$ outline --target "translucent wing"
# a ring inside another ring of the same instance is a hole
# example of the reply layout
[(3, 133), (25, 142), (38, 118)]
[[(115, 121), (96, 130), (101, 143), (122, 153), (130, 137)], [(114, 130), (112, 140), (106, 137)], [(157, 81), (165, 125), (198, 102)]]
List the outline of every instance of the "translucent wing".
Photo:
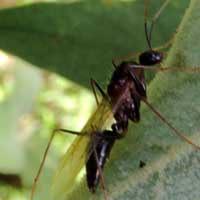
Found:
[[(90, 137), (78, 136), (77, 137), (71, 145), (63, 157), (60, 163), (56, 173), (54, 179), (52, 187), (52, 199), (55, 200), (62, 200), (66, 199), (66, 195), (72, 190), (75, 182), (76, 182), (76, 178), (79, 173), (84, 166), (86, 161), (87, 155), (90, 139)], [(112, 116), (113, 116), (112, 112), (111, 111), (109, 102), (104, 99), (103, 100), (97, 109), (83, 129), (82, 132), (87, 132), (88, 134), (95, 130), (103, 130), (107, 128), (108, 127), (110, 127), (114, 120)]]

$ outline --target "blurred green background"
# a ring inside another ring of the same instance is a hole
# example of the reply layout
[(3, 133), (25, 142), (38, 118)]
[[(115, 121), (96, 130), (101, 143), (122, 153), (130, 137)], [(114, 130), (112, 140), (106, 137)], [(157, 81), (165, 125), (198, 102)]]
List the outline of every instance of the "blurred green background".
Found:
[[(45, 146), (52, 131), (56, 127), (60, 127), (79, 131), (95, 108), (94, 98), (89, 89), (89, 78), (93, 77), (105, 88), (113, 69), (111, 63), (112, 58), (132, 53), (143, 51), (146, 47), (143, 24), (143, 0), (127, 1), (112, 0), (96, 1), (80, 1), (66, 0), (48, 1), (28, 0), (0, 0), (0, 49), (3, 49), (0, 53), (0, 125), (0, 200), (7, 200), (28, 199), (32, 183), (42, 157)], [(189, 2), (185, 1), (172, 1), (165, 11), (156, 23), (153, 35), (153, 46), (159, 46), (169, 40), (176, 30)], [(73, 138), (72, 136), (66, 136), (58, 135), (54, 141), (43, 172), (38, 191), (40, 199), (45, 199), (45, 190), (47, 191), (60, 157), (66, 150)], [(163, 1), (155, 0), (150, 3), (149, 13), (151, 17)], [(154, 77), (151, 73), (149, 80)]]

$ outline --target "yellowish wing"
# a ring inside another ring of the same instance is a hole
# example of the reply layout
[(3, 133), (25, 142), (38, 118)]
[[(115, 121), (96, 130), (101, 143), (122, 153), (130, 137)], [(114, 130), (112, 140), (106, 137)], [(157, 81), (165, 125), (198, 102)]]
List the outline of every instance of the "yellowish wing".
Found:
[(91, 138), (90, 139), (90, 134), (92, 130), (102, 130), (106, 129), (111, 126), (111, 125), (114, 121), (112, 112), (111, 111), (110, 104), (105, 100), (103, 100), (86, 124), (82, 131), (83, 132), (88, 132), (87, 136), (77, 136), (77, 137), (71, 145), (63, 157), (56, 172), (52, 187), (52, 200), (59, 200), (66, 199), (67, 194), (72, 191), (74, 185), (76, 180), (76, 178), (81, 170), (84, 166), (86, 161), (89, 143)]

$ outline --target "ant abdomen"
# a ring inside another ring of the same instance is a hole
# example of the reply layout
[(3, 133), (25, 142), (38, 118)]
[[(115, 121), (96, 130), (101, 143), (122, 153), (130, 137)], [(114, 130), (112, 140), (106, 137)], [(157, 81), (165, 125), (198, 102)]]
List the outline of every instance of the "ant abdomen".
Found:
[(148, 66), (159, 64), (163, 59), (163, 53), (156, 51), (151, 50), (147, 51), (143, 53), (139, 56), (139, 61), (141, 65), (150, 65)]

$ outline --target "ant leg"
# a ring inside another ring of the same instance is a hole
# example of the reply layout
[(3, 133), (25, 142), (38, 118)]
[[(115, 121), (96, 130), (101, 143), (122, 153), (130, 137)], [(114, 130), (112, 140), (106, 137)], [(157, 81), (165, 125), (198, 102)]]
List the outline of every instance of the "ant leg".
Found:
[(98, 106), (99, 104), (99, 100), (98, 102), (97, 94), (95, 88), (96, 87), (104, 99), (108, 99), (108, 97), (106, 93), (105, 93), (101, 87), (95, 80), (91, 78), (90, 81), (93, 92)]
[(171, 37), (170, 38), (170, 39), (160, 46), (154, 48), (152, 48), (156, 51), (168, 48), (169, 47), (173, 44), (175, 38), (175, 34), (177, 33), (173, 33)]
[(112, 61), (112, 63), (115, 69), (117, 69), (117, 65), (116, 62), (117, 58), (113, 58)]
[(92, 79), (90, 79), (90, 84), (92, 88), (93, 93), (96, 101), (97, 107), (99, 104), (99, 102), (95, 88), (95, 81)]
[[(174, 67), (176, 66), (171, 67), (167, 67), (161, 66), (163, 67), (152, 66), (150, 67), (146, 65), (133, 65), (134, 68), (149, 70), (157, 71), (162, 72), (167, 71), (171, 72), (170, 71), (180, 72), (187, 73), (200, 73), (200, 66), (192, 67)], [(134, 76), (131, 72), (130, 70), (130, 75), (131, 75), (134, 81), (135, 81), (136, 78)]]
[[(182, 140), (186, 142), (194, 147), (199, 150), (200, 150), (200, 146), (194, 143), (186, 137), (180, 132), (166, 119), (165, 118), (162, 114), (155, 109), (148, 101), (146, 97), (147, 96), (142, 96), (136, 91), (135, 90), (133, 94), (137, 96), (139, 98), (153, 111), (155, 115), (169, 127), (174, 133), (176, 135)], [(135, 84), (137, 83), (137, 78), (136, 80), (134, 76), (131, 72), (130, 74)], [(140, 67), (144, 67), (144, 66), (138, 66)], [(145, 66), (145, 68), (146, 67), (148, 66)]]
[(159, 17), (170, 1), (171, 0), (165, 0), (164, 2), (158, 10), (154, 15), (151, 21), (151, 24), (149, 33), (148, 34), (147, 27), (147, 8), (149, 1), (150, 0), (145, 0), (145, 7), (144, 20), (145, 30), (146, 38), (150, 48), (151, 50), (151, 43), (150, 45), (152, 33), (154, 24), (155, 24), (155, 22)]
[(136, 92), (135, 91), (135, 95), (139, 97), (153, 112), (158, 118), (162, 121), (172, 130), (175, 135), (179, 137), (179, 138), (192, 146), (197, 149), (200, 150), (200, 146), (194, 143), (185, 136), (174, 127), (165, 117), (150, 104), (147, 99), (143, 97)]
[(54, 129), (51, 135), (47, 145), (44, 152), (42, 160), (36, 175), (34, 179), (34, 181), (32, 187), (31, 194), (31, 198), (29, 199), (33, 200), (34, 198), (35, 191), (37, 183), (39, 179), (43, 168), (46, 160), (47, 154), (48, 152), (54, 137), (56, 133), (60, 131), (60, 132), (64, 132), (77, 135), (86, 135), (86, 133), (82, 132), (78, 132), (65, 129)]
[(93, 93), (98, 107), (99, 103), (99, 101), (97, 97), (97, 94), (95, 88), (96, 87), (104, 98), (108, 98), (105, 96), (107, 96), (105, 92), (103, 91), (99, 85), (95, 80), (91, 78), (90, 80), (90, 84), (92, 88)]
[(157, 12), (155, 14), (152, 19), (152, 23), (156, 23), (155, 22), (161, 14), (168, 4), (169, 4), (170, 0), (165, 0), (165, 1), (161, 6)]
[(152, 32), (153, 28), (153, 26), (155, 23), (155, 22), (161, 14), (170, 1), (171, 0), (165, 0), (165, 1), (159, 9), (155, 14), (152, 19), (152, 21), (149, 34), (149, 40), (151, 41)]

